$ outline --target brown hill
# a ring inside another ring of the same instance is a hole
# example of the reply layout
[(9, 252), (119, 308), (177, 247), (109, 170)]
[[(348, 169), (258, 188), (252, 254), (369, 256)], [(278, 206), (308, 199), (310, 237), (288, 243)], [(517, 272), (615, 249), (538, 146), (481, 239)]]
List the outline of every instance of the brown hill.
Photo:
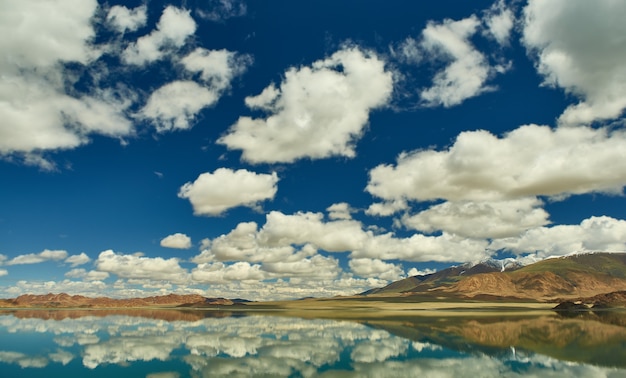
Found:
[(387, 295), (393, 293), (406, 293), (411, 292), (418, 293), (427, 292), (442, 287), (448, 286), (457, 282), (462, 279), (479, 274), (507, 271), (513, 271), (521, 267), (514, 263), (505, 264), (504, 262), (489, 260), (476, 264), (466, 264), (459, 266), (454, 266), (431, 274), (411, 277), (394, 282), (382, 288), (373, 289), (361, 294), (366, 295), (380, 294)]
[(41, 295), (25, 294), (13, 299), (0, 300), (0, 307), (27, 308), (125, 308), (148, 307), (174, 307), (186, 305), (210, 306), (211, 305), (233, 305), (233, 301), (221, 298), (206, 298), (200, 295), (195, 294), (185, 295), (172, 294), (161, 296), (156, 296), (141, 298), (117, 299), (102, 297), (93, 298), (77, 295), (69, 295), (64, 293), (56, 294), (49, 293), (45, 295)]
[(430, 294), (438, 296), (448, 296), (466, 298), (493, 298), (504, 297), (543, 301), (555, 301), (583, 297), (588, 297), (611, 292), (626, 290), (626, 253), (592, 253), (547, 259), (524, 267), (501, 271), (486, 272), (484, 266), (474, 275), (469, 268), (459, 272), (459, 268), (447, 269), (432, 275), (410, 278), (395, 282), (383, 288), (364, 293), (368, 295), (383, 295), (398, 294), (405, 295), (418, 294)]

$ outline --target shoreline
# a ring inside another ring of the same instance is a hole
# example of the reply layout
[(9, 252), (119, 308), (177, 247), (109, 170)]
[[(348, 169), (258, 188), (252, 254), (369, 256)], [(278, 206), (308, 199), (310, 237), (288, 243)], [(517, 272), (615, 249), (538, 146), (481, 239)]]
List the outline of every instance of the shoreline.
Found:
[(312, 299), (297, 301), (255, 302), (234, 306), (230, 305), (205, 307), (201, 306), (195, 307), (157, 306), (115, 307), (6, 307), (0, 308), (0, 312), (29, 311), (81, 311), (90, 312), (107, 311), (116, 312), (167, 311), (209, 313), (235, 313), (255, 315), (281, 315), (305, 318), (362, 319), (402, 318), (419, 317), (442, 317), (536, 316), (554, 314), (553, 309), (556, 303), (538, 302), (467, 302), (447, 301), (402, 303), (381, 301), (339, 300), (323, 300)]

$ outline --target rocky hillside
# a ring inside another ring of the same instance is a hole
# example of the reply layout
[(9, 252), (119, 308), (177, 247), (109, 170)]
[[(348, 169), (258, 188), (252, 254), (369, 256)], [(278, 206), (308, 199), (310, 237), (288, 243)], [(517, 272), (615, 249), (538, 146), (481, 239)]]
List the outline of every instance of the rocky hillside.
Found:
[(232, 305), (235, 303), (242, 303), (242, 300), (230, 300), (222, 298), (206, 298), (202, 296), (193, 294), (189, 295), (184, 295), (172, 294), (161, 296), (157, 296), (142, 298), (116, 299), (105, 297), (92, 298), (78, 295), (70, 295), (63, 293), (59, 294), (34, 295), (30, 294), (22, 295), (13, 299), (0, 300), (0, 307), (9, 308), (122, 308), (153, 307), (176, 307), (183, 306), (190, 307), (194, 306), (203, 307), (214, 305)]
[(487, 299), (502, 297), (544, 301), (550, 301), (591, 296), (618, 291), (626, 290), (626, 253), (593, 253), (574, 255), (565, 257), (548, 259), (523, 267), (516, 266), (498, 271), (496, 267), (489, 269), (482, 264), (477, 268), (467, 266), (450, 268), (431, 275), (412, 277), (391, 284), (383, 288), (369, 291), (364, 295), (382, 295), (399, 294), (403, 295), (420, 294), (431, 294), (437, 296), (449, 296), (466, 298)]

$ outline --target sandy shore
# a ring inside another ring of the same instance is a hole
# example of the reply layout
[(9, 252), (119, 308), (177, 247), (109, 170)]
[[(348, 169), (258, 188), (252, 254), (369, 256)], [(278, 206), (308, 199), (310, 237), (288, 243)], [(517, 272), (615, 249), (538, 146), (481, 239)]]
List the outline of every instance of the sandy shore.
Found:
[(351, 298), (347, 300), (335, 299), (330, 300), (318, 299), (310, 299), (295, 301), (257, 302), (247, 304), (244, 311), (257, 312), (279, 312), (289, 316), (296, 316), (306, 318), (362, 319), (369, 318), (377, 318), (433, 317), (502, 316), (538, 315), (555, 314), (552, 310), (556, 303), (515, 302), (447, 301), (397, 302), (382, 300), (361, 300)]
[[(359, 297), (345, 297), (343, 298), (309, 299), (286, 301), (260, 302), (249, 302), (244, 305), (222, 306), (183, 307), (157, 306), (113, 308), (82, 308), (74, 310), (89, 311), (117, 310), (134, 311), (169, 310), (173, 311), (190, 312), (197, 311), (260, 314), (271, 314), (307, 318), (350, 319), (392, 319), (418, 317), (451, 317), (504, 316), (526, 316), (554, 314), (552, 310), (556, 303), (526, 302), (496, 302), (461, 300), (446, 298), (415, 301), (404, 300), (392, 297), (369, 298)], [(23, 308), (21, 309), (61, 311), (73, 309), (60, 307), (52, 308), (35, 308)], [(9, 307), (2, 310), (10, 310)]]

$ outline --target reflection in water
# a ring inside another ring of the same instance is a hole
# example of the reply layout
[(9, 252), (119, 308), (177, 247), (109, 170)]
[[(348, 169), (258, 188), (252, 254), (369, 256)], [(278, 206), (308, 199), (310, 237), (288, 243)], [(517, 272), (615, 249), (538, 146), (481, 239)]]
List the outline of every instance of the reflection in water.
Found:
[(226, 376), (354, 376), (389, 377), (425, 375), (456, 376), (624, 376), (626, 371), (626, 329), (623, 315), (618, 313), (590, 319), (551, 316), (516, 318), (417, 318), (394, 321), (369, 321), (365, 323), (328, 320), (310, 320), (272, 316), (230, 316), (226, 313), (163, 311), (137, 311), (133, 312), (97, 311), (74, 312), (63, 311), (17, 311), (0, 313), (0, 376), (83, 376), (95, 374), (160, 378)]

